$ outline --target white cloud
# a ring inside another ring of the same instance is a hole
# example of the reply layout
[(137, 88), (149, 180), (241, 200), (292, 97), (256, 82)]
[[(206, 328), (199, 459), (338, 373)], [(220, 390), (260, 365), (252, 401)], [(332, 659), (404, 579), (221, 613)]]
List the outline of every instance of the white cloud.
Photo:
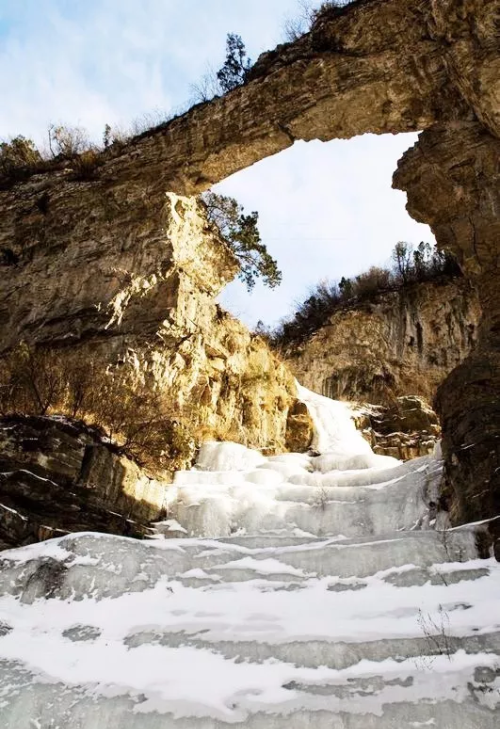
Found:
[(254, 0), (250, 3), (227, 0), (140, 0), (86, 0), (82, 3), (63, 0), (26, 0), (22, 3), (7, 2), (0, 17), (0, 92), (2, 100), (0, 111), (0, 136), (6, 137), (21, 133), (41, 139), (50, 121), (61, 121), (84, 124), (95, 137), (100, 138), (105, 123), (121, 123), (126, 125), (135, 118), (154, 109), (171, 110), (186, 102), (190, 94), (190, 84), (200, 80), (209, 61), (219, 64), (223, 61), (226, 32), (241, 32), (252, 56), (279, 40), (281, 17), (295, 4), (289, 0), (273, 0), (272, 8), (266, 0)]

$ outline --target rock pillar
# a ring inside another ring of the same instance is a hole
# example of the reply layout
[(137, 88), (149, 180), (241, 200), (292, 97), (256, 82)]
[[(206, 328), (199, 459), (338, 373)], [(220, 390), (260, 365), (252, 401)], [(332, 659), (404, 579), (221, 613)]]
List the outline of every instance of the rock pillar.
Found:
[[(439, 389), (436, 403), (443, 427), (443, 449), (446, 465), (446, 490), (450, 497), (452, 517), (455, 523), (491, 518), (500, 514), (500, 190), (500, 140), (493, 136), (479, 123), (472, 121), (432, 127), (421, 134), (418, 143), (403, 156), (394, 177), (394, 186), (408, 193), (408, 212), (417, 220), (431, 225), (440, 248), (449, 250), (456, 255), (464, 271), (477, 288), (482, 311), (476, 347), (463, 363), (452, 372)], [(500, 534), (500, 520), (496, 521), (491, 530)]]

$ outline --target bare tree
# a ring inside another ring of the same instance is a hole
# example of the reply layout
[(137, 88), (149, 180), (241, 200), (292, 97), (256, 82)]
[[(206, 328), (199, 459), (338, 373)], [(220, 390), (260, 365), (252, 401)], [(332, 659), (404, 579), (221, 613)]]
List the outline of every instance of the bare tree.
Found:
[(410, 274), (412, 267), (412, 261), (413, 249), (408, 243), (400, 241), (395, 246), (392, 256), (392, 258), (396, 266), (397, 272), (405, 286), (410, 281)]
[(74, 127), (51, 124), (48, 131), (50, 153), (55, 157), (61, 156), (69, 158), (94, 148), (90, 142), (86, 131), (81, 127), (76, 126)]

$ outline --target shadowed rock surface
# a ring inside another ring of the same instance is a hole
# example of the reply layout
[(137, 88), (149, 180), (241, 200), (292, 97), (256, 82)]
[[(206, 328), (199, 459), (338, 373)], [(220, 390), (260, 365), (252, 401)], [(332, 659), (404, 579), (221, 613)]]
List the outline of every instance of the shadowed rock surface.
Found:
[(161, 515), (166, 485), (149, 477), (132, 461), (104, 442), (99, 433), (80, 422), (65, 419), (13, 416), (0, 419), (0, 549), (20, 546), (76, 531), (96, 531), (113, 534), (141, 537), (148, 531), (147, 523)]

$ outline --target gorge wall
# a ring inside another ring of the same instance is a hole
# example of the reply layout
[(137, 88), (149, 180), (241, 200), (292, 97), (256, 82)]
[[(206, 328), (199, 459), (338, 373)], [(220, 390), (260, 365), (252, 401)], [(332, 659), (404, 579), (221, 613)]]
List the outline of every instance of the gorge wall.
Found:
[(477, 294), (464, 279), (454, 279), (446, 283), (428, 282), (416, 284), (398, 291), (379, 294), (374, 301), (363, 303), (339, 310), (329, 317), (322, 327), (304, 342), (287, 346), (282, 352), (284, 359), (298, 380), (306, 387), (335, 399), (344, 399), (390, 406), (398, 396), (418, 395), (432, 403), (438, 387), (450, 372), (465, 359), (474, 346), (481, 314)]
[[(261, 159), (292, 145), (295, 140), (349, 138), (359, 134), (423, 131), (416, 146), (403, 157), (393, 183), (408, 193), (408, 211), (418, 220), (429, 223), (440, 246), (451, 249), (478, 291), (482, 313), (475, 349), (440, 388), (438, 399), (443, 428), (447, 477), (456, 519), (493, 517), (500, 512), (500, 351), (499, 254), (500, 66), (498, 36), (500, 0), (360, 0), (345, 8), (326, 11), (307, 35), (261, 57), (242, 86), (122, 145), (112, 145), (102, 156), (93, 181), (77, 182), (70, 167), (34, 177), (0, 193), (0, 241), (14, 259), (1, 284), (2, 349), (6, 350), (20, 339), (74, 349), (84, 359), (94, 348), (104, 364), (130, 363), (139, 379), (160, 383), (186, 380), (178, 392), (179, 401), (207, 403), (209, 431), (231, 422), (221, 435), (228, 437), (235, 424), (242, 440), (258, 447), (280, 445), (293, 392), (291, 377), (236, 323), (219, 327), (212, 295), (229, 275), (233, 264), (219, 246), (186, 244), (191, 201), (164, 194), (193, 195)], [(245, 391), (239, 384), (246, 370), (257, 373), (246, 357), (258, 363), (259, 388)], [(177, 247), (165, 232), (174, 226), (185, 233)], [(276, 395), (269, 400), (269, 381), (276, 384)], [(204, 343), (195, 345), (202, 331)]]
[[(0, 268), (0, 409), (12, 415), (0, 419), (0, 546), (17, 546), (71, 531), (97, 530), (117, 534), (143, 535), (149, 522), (160, 517), (173, 469), (190, 466), (203, 439), (234, 440), (270, 452), (286, 450), (288, 439), (300, 437), (294, 412), (296, 386), (292, 375), (263, 341), (215, 304), (215, 297), (239, 268), (227, 245), (208, 228), (202, 206), (195, 200), (167, 193), (156, 200), (139, 190), (135, 199), (129, 189), (108, 191), (93, 183), (66, 184), (52, 191), (45, 211), (37, 204), (51, 178), (41, 176), (5, 194), (0, 233), (0, 249), (11, 251)], [(115, 431), (114, 440), (127, 432), (125, 452), (111, 446), (98, 430), (90, 430), (72, 418), (38, 417), (56, 413), (72, 414), (65, 398), (68, 389), (74, 403), (80, 398), (85, 421), (102, 425), (98, 417), (104, 407), (106, 432)], [(39, 402), (62, 382), (62, 393), (44, 413)], [(26, 405), (25, 389), (36, 394), (34, 409)], [(139, 457), (140, 468), (126, 453)]]
[(296, 389), (291, 375), (262, 341), (214, 303), (216, 295), (238, 270), (236, 259), (221, 239), (209, 230), (198, 201), (169, 194), (156, 199), (139, 189), (134, 199), (129, 188), (110, 191), (92, 183), (73, 183), (51, 193), (47, 212), (41, 212), (37, 203), (47, 182), (42, 178), (9, 192), (0, 229), (0, 247), (10, 250), (12, 263), (2, 266), (0, 317), (4, 324), (0, 333), (0, 351), (6, 354), (20, 342), (56, 351), (62, 369), (71, 369), (75, 362), (95, 363), (96, 379), (113, 367), (114, 376), (123, 379), (124, 398), (155, 389), (169, 412), (189, 430), (194, 439), (216, 437), (236, 440), (262, 449), (285, 448), (287, 413)]

